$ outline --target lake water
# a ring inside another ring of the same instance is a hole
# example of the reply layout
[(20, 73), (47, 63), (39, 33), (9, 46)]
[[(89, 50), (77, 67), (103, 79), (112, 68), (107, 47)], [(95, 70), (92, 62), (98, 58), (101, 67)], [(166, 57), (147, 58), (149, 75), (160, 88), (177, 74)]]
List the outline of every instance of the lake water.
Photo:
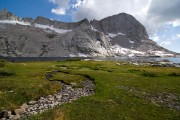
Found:
[[(156, 61), (167, 60), (171, 62), (180, 64), (180, 57), (176, 58), (171, 58), (173, 57), (168, 58), (152, 57), (83, 57), (80, 59), (91, 59), (102, 60), (121, 61)], [(0, 59), (6, 59), (7, 61), (16, 62), (25, 62), (40, 61), (61, 61), (70, 59), (74, 59), (71, 57), (26, 57), (10, 58), (4, 58), (0, 57)]]
[(148, 61), (146, 62), (158, 61), (167, 60), (171, 62), (180, 64), (180, 57), (176, 58), (172, 57), (174, 58), (170, 57), (165, 58), (155, 57), (106, 57), (102, 58), (104, 57), (98, 57), (100, 58), (96, 58), (94, 59), (105, 60), (120, 61)]

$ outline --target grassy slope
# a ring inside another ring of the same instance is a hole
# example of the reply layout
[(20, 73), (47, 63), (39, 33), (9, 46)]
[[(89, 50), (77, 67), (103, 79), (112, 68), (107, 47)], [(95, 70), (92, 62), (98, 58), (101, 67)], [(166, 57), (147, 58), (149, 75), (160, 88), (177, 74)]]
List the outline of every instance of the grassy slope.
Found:
[(33, 99), (37, 99), (42, 96), (54, 93), (58, 89), (61, 87), (55, 83), (44, 80), (44, 75), (46, 71), (50, 70), (54, 67), (54, 63), (36, 62), (33, 63), (4, 63), (6, 64), (5, 66), (0, 68), (2, 72), (3, 71), (6, 71), (14, 73), (14, 75), (10, 76), (0, 76), (0, 111), (6, 109), (11, 109), (16, 108), (21, 105), (25, 102), (27, 102)]
[[(122, 119), (129, 120), (133, 119), (160, 120), (179, 119), (180, 117), (179, 111), (169, 109), (164, 106), (154, 104), (149, 101), (140, 95), (138, 96), (132, 93), (130, 93), (126, 90), (120, 89), (121, 86), (126, 86), (130, 88), (133, 88), (139, 91), (154, 95), (154, 94), (166, 92), (168, 93), (172, 93), (179, 96), (180, 94), (180, 76), (168, 76), (173, 73), (180, 74), (180, 68), (170, 68), (148, 67), (125, 65), (118, 65), (114, 62), (107, 62), (77, 61), (70, 61), (66, 62), (38, 63), (39, 69), (44, 68), (42, 72), (48, 69), (44, 65), (49, 66), (56, 65), (56, 67), (62, 71), (68, 72), (72, 76), (77, 75), (85, 75), (94, 78), (94, 82), (96, 86), (95, 91), (95, 95), (81, 98), (71, 103), (65, 104), (57, 108), (45, 112), (40, 115), (32, 117), (28, 120), (45, 120), (43, 119), (52, 120), (62, 120), (66, 119), (73, 120), (118, 120)], [(27, 88), (31, 88), (29, 83), (27, 86), (28, 81), (33, 84), (37, 83), (36, 86), (40, 86), (44, 81), (41, 79), (36, 79), (24, 77), (25, 83), (20, 83), (25, 85)], [(20, 84), (16, 81), (14, 83), (15, 77), (11, 76), (13, 77), (0, 78), (0, 86), (3, 81), (9, 80), (13, 83), (11, 86), (15, 86), (13, 84)], [(38, 65), (35, 63), (26, 63), (26, 65), (30, 65), (33, 70)], [(14, 70), (16, 65), (19, 66), (19, 64), (14, 64), (6, 67), (14, 66)], [(31, 70), (27, 71), (32, 71), (30, 76), (34, 76), (34, 72)], [(62, 79), (64, 78), (57, 75), (54, 77), (59, 77)], [(15, 70), (18, 74), (20, 71)], [(48, 82), (47, 85), (53, 84)], [(8, 87), (3, 89), (3, 90), (7, 90)], [(36, 75), (40, 72), (36, 71)], [(43, 88), (44, 86), (39, 87), (44, 90)], [(4, 100), (0, 99), (0, 103)], [(26, 76), (27, 72), (23, 75)], [(71, 76), (70, 79), (69, 77), (70, 81), (72, 80)], [(35, 96), (36, 92), (33, 91)], [(18, 77), (22, 76), (22, 73)], [(7, 85), (7, 82), (3, 84)], [(51, 89), (47, 90), (51, 92)], [(63, 68), (66, 67), (66, 69)], [(0, 89), (1, 92), (1, 86)]]

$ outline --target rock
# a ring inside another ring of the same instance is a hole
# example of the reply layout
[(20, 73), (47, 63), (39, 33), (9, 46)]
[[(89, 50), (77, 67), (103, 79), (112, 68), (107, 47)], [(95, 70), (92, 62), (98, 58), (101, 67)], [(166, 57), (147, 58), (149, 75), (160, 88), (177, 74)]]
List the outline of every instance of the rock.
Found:
[(14, 112), (16, 115), (25, 113), (24, 107), (23, 109), (15, 109)]
[(66, 93), (62, 95), (66, 96), (70, 96), (69, 95), (68, 93)]
[(56, 100), (57, 99), (61, 99), (62, 97), (62, 95), (55, 95)]
[[(0, 38), (0, 56), (19, 57), (53, 57), (76, 56), (130, 56), (129, 51), (136, 50), (142, 52), (146, 52), (146, 54), (141, 53), (136, 55), (154, 55), (157, 51), (161, 51), (164, 53), (171, 54), (171, 56), (177, 54), (166, 49), (161, 47), (153, 41), (149, 39), (147, 32), (144, 26), (131, 15), (125, 14), (127, 13), (122, 13), (105, 18), (101, 20), (93, 20), (89, 22), (87, 19), (78, 22), (66, 23), (59, 21), (54, 21), (47, 18), (41, 17), (37, 17), (35, 20), (31, 18), (20, 18), (11, 13), (6, 10), (2, 10), (0, 13), (0, 20), (9, 20), (18, 21), (19, 24), (7, 24), (1, 23), (0, 30), (1, 35)], [(122, 52), (114, 52), (122, 50), (115, 46), (119, 45), (118, 46), (129, 49), (124, 55)], [(44, 29), (37, 25), (39, 24), (46, 26), (54, 26), (55, 29)], [(23, 22), (30, 22), (26, 25), (20, 24)], [(114, 35), (115, 37), (110, 36), (109, 34)], [(59, 29), (65, 29), (63, 30), (57, 30)], [(152, 49), (152, 53), (147, 51), (151, 51)]]
[(5, 111), (2, 118), (8, 118), (8, 111)]
[(52, 98), (53, 96), (52, 95), (48, 95), (47, 98)]
[(6, 111), (7, 110), (2, 111), (0, 114), (0, 118), (3, 118), (4, 114)]
[(37, 103), (37, 101), (31, 101), (27, 104), (29, 105), (33, 105)]
[(14, 116), (15, 115), (12, 115), (8, 118), (11, 120)]
[(18, 114), (14, 116), (10, 119), (13, 120), (18, 120), (20, 117), (20, 115)]
[(29, 108), (29, 107), (25, 102), (21, 107), (21, 109), (25, 110)]

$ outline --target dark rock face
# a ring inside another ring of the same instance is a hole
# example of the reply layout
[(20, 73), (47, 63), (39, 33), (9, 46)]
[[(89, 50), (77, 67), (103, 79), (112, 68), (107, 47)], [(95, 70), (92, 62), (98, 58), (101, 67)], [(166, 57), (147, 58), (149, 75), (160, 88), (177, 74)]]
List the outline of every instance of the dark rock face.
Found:
[[(95, 20), (89, 22), (87, 19), (77, 22), (66, 23), (57, 21), (42, 17), (37, 17), (35, 20), (31, 18), (20, 18), (16, 16), (4, 9), (0, 13), (0, 56), (19, 57), (51, 57), (72, 56), (70, 55), (76, 56), (80, 55), (87, 56), (112, 56), (116, 55), (121, 56), (122, 48), (128, 49), (128, 53), (123, 51), (123, 56), (132, 55), (153, 55), (156, 54), (148, 51), (161, 51), (165, 54), (176, 54), (163, 48), (158, 45), (153, 41), (149, 39), (147, 32), (143, 25), (139, 22), (132, 16), (125, 13), (120, 14), (105, 18), (99, 21)], [(133, 50), (139, 51), (139, 53), (137, 54)], [(117, 45), (120, 47), (112, 47)]]
[(98, 30), (105, 33), (105, 34), (112, 33), (118, 33), (120, 32), (124, 34), (129, 38), (148, 38), (148, 34), (147, 34), (146, 30), (142, 24), (137, 21), (134, 17), (125, 13), (120, 13), (120, 14), (109, 17), (106, 18), (99, 21), (95, 20), (91, 21), (92, 26), (96, 28)]
[[(99, 31), (100, 31), (106, 34), (112, 33), (115, 34), (122, 33), (125, 35), (119, 35), (115, 37), (111, 38), (112, 39), (111, 43), (114, 45), (115, 44), (117, 44), (123, 47), (133, 49), (137, 49), (143, 44), (142, 40), (146, 40), (149, 38), (146, 30), (143, 25), (132, 16), (125, 13), (120, 13), (120, 14), (109, 17), (106, 18), (99, 21), (95, 20), (91, 21), (92, 26)], [(130, 43), (131, 40), (134, 43)], [(148, 47), (146, 50), (149, 49)], [(149, 39), (148, 41), (150, 41)], [(143, 48), (142, 50), (144, 50)]]

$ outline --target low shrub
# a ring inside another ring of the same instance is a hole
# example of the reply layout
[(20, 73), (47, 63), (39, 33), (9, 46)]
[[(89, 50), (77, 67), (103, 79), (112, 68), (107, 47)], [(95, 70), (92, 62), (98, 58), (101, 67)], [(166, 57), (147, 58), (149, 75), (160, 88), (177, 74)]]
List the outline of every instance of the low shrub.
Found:
[(0, 62), (0, 67), (4, 67), (5, 65), (5, 63), (4, 62)]
[(11, 76), (15, 74), (14, 72), (1, 69), (0, 70), (0, 77), (7, 76)]
[(0, 62), (8, 62), (4, 59), (0, 59)]
[(145, 71), (143, 71), (142, 75), (146, 77), (158, 77), (157, 73), (153, 72)]
[(132, 73), (135, 72), (139, 72), (141, 70), (137, 69), (129, 69), (128, 71)]
[(180, 74), (173, 72), (169, 74), (167, 75), (169, 76), (180, 76)]
[(71, 59), (67, 59), (66, 61), (81, 61), (81, 58), (69, 58)]

